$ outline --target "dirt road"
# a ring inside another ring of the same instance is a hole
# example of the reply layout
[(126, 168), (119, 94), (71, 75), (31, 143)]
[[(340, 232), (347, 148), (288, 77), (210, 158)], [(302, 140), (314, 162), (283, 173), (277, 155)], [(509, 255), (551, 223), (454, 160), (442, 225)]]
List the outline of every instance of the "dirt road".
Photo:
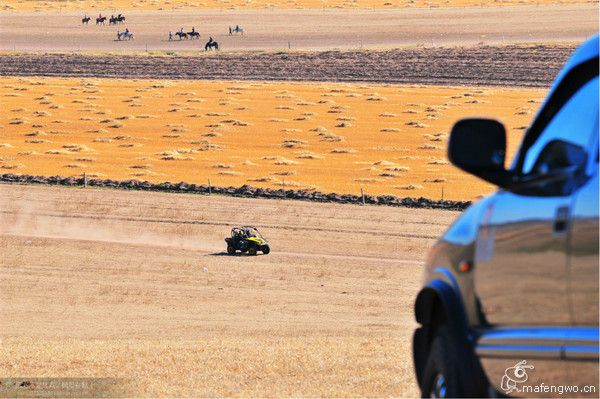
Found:
[[(0, 185), (2, 222), (0, 236), (0, 375), (15, 377), (108, 377), (125, 379), (121, 388), (131, 395), (206, 396), (411, 396), (417, 395), (411, 364), (410, 339), (413, 328), (412, 304), (420, 282), (422, 261), (428, 247), (457, 214), (453, 212), (349, 206), (288, 201), (240, 199), (204, 196)], [(269, 256), (225, 256), (223, 238), (233, 224), (256, 223), (270, 240), (274, 251)]]
[[(126, 13), (126, 24), (118, 26), (96, 26), (93, 19), (90, 25), (81, 25), (82, 13), (0, 13), (0, 50), (9, 51), (148, 50), (201, 50), (210, 35), (226, 50), (306, 49), (313, 50), (339, 48), (385, 48), (420, 44), (435, 45), (470, 45), (479, 43), (560, 42), (579, 42), (598, 31), (598, 4), (590, 4), (533, 5), (498, 7), (428, 8), (392, 10), (275, 10), (219, 11), (142, 11)], [(202, 35), (200, 40), (168, 41), (168, 31), (177, 32), (181, 27), (188, 31), (195, 27)], [(116, 41), (116, 33), (127, 28), (134, 33), (134, 41)], [(246, 35), (228, 36), (228, 26), (240, 25), (245, 29)], [(101, 10), (105, 15), (116, 14), (121, 10)], [(89, 10), (90, 15), (97, 16), (99, 11)]]
[(485, 46), (449, 48), (418, 48), (375, 51), (356, 50), (351, 51), (299, 52), (232, 52), (207, 55), (174, 57), (168, 56), (102, 55), (68, 54), (45, 54), (29, 53), (0, 55), (0, 76), (61, 76), (86, 77), (177, 79), (277, 80), (371, 82), (448, 85), (491, 85), (533, 87), (549, 87), (556, 74), (574, 49), (573, 45), (540, 45), (534, 46), (513, 45), (509, 46)]

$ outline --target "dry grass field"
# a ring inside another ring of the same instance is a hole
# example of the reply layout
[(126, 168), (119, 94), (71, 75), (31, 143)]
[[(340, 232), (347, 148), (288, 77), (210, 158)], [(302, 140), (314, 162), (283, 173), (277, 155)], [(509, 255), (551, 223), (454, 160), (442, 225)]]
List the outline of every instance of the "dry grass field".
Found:
[[(69, 189), (0, 185), (0, 252), (0, 376), (22, 378), (111, 377), (125, 380), (113, 389), (129, 396), (230, 396), (253, 397), (295, 396), (358, 397), (417, 396), (409, 344), (414, 324), (411, 307), (419, 287), (425, 250), (456, 216), (455, 212), (283, 201), (83, 189)], [(268, 256), (224, 256), (224, 238), (233, 224), (255, 223), (270, 240), (273, 250)]]
[(418, 7), (423, 8), (452, 7), (479, 6), (502, 6), (532, 4), (538, 5), (553, 4), (569, 4), (597, 2), (593, 0), (495, 0), (491, 1), (477, 0), (288, 0), (284, 1), (262, 0), (186, 0), (182, 1), (168, 0), (138, 0), (134, 1), (118, 0), (104, 0), (60, 1), (6, 0), (1, 7), (6, 11), (34, 11), (38, 12), (47, 11), (65, 11), (99, 9), (140, 10), (202, 9), (223, 9), (232, 10), (255, 9), (389, 9)]
[(496, 117), (506, 122), (511, 155), (545, 92), (541, 89), (468, 87), (394, 86), (369, 84), (236, 82), (230, 81), (170, 81), (45, 78), (0, 78), (0, 93), (5, 111), (0, 118), (0, 170), (5, 173), (44, 175), (80, 176), (85, 172), (91, 177), (198, 183), (210, 181), (217, 186), (239, 186), (246, 184), (262, 187), (314, 189), (324, 192), (359, 193), (362, 186), (367, 193), (439, 198), (444, 186), (445, 198), (470, 200), (490, 191), (492, 187), (455, 169), (446, 160), (447, 135), (454, 121), (470, 115)]

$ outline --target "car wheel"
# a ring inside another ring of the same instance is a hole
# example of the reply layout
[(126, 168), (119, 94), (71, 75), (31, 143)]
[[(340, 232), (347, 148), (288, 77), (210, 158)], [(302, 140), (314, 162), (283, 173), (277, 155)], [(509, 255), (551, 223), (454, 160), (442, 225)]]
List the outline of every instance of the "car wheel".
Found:
[(227, 248), (227, 252), (230, 256), (231, 255), (235, 254), (236, 251), (234, 247), (230, 245), (228, 245)]
[(461, 397), (465, 395), (460, 386), (459, 370), (464, 369), (462, 360), (464, 357), (459, 356), (456, 350), (457, 346), (448, 330), (447, 326), (441, 326), (437, 331), (433, 339), (423, 373), (423, 379), (421, 389), (422, 396), (434, 398)]
[(262, 249), (263, 254), (265, 254), (265, 255), (270, 253), (270, 247), (268, 246), (263, 246)]
[(251, 256), (253, 256), (257, 255), (257, 249), (254, 247), (250, 247), (248, 250), (248, 254)]

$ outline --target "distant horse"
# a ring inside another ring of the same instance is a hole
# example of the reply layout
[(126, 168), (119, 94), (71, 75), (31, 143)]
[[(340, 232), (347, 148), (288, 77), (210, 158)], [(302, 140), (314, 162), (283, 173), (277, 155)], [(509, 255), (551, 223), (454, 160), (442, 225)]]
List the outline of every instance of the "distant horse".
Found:
[(199, 32), (195, 31), (190, 31), (192, 32), (187, 32), (187, 36), (188, 35), (190, 39), (200, 39), (200, 35)]
[(188, 35), (187, 33), (178, 31), (178, 32), (174, 33), (179, 37), (179, 40), (186, 39), (186, 40), (188, 39)]
[(124, 23), (126, 17), (120, 14), (116, 17), (112, 16), (111, 17), (109, 20), (109, 25), (115, 25), (119, 24)]
[(242, 35), (244, 35), (244, 30), (242, 27), (238, 26), (237, 26), (233, 28), (231, 26), (229, 29), (229, 35), (231, 35), (239, 33)]
[(92, 18), (88, 16), (84, 16), (86, 17), (82, 18), (82, 24), (86, 24), (87, 25), (88, 23), (91, 19)]
[(96, 18), (96, 25), (100, 24), (104, 25), (107, 18), (105, 15), (104, 17)]
[(133, 40), (134, 38), (134, 37), (133, 33), (126, 31), (122, 32), (117, 32), (117, 40), (121, 41), (124, 40)]
[(216, 50), (219, 50), (219, 46), (217, 42), (215, 41), (210, 41), (206, 43), (205, 47), (205, 51), (207, 51), (213, 48)]

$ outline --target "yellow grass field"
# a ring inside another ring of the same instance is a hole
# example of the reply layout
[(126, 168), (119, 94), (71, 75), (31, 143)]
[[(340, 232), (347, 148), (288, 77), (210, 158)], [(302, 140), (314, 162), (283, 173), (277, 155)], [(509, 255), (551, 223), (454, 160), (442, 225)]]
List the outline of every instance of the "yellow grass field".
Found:
[(528, 4), (570, 4), (591, 2), (583, 0), (495, 0), (491, 1), (477, 0), (288, 0), (284, 1), (262, 0), (209, 0), (197, 1), (155, 0), (140, 0), (134, 1), (118, 0), (49, 1), (15, 0), (9, 0), (0, 5), (0, 10), (11, 11), (59, 11), (122, 10), (160, 10), (183, 9), (226, 9), (231, 10), (254, 9), (394, 9), (412, 7), (421, 7), (425, 8), (440, 7), (495, 6), (519, 5)]
[(440, 198), (442, 190), (446, 199), (472, 199), (491, 191), (493, 187), (462, 172), (448, 164), (446, 156), (448, 130), (457, 119), (469, 116), (499, 117), (507, 127), (510, 154), (512, 154), (546, 90), (536, 89), (488, 87), (483, 88), (324, 83), (280, 83), (213, 81), (170, 81), (57, 78), (0, 78), (0, 95), (4, 111), (0, 117), (0, 172), (40, 175), (81, 176), (85, 171), (89, 177), (199, 183), (210, 181), (214, 186), (257, 186), (358, 194), (362, 186), (367, 194)]

